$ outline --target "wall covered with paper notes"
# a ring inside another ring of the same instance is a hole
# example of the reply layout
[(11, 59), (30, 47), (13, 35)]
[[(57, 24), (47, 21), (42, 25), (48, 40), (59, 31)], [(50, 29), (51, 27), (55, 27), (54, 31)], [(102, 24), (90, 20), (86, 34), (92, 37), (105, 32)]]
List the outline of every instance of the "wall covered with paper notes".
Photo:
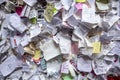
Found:
[(120, 80), (120, 0), (0, 0), (0, 80)]

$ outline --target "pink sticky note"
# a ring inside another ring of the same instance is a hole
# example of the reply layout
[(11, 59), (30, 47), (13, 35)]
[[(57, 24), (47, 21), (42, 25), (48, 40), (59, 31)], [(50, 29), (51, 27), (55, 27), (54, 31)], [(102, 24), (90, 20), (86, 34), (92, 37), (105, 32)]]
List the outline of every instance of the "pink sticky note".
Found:
[(84, 5), (82, 3), (78, 3), (74, 6), (78, 9), (82, 9), (82, 5)]
[(19, 16), (20, 15), (23, 9), (23, 7), (16, 7), (16, 12)]

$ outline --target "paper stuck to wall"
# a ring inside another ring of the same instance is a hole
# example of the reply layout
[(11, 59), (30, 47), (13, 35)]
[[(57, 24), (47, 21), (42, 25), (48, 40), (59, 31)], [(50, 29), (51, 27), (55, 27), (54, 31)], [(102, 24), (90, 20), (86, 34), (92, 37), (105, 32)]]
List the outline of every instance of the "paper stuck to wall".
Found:
[(85, 47), (87, 48), (81, 48), (81, 53), (84, 55), (88, 56), (92, 56), (92, 50), (94, 50), (90, 47)]
[[(14, 28), (11, 27), (9, 23), (9, 20), (12, 15), (13, 14), (7, 14), (5, 17), (5, 19), (2, 24), (2, 28), (6, 28), (12, 31), (14, 31)], [(3, 31), (3, 30), (2, 29), (2, 31)]]
[(27, 28), (22, 22), (20, 18), (17, 14), (13, 14), (10, 18), (10, 25), (15, 29), (21, 33), (23, 33)]
[(43, 52), (45, 60), (47, 61), (58, 56), (59, 54), (60, 56), (60, 51), (58, 47), (56, 46), (55, 45), (53, 41), (54, 40), (49, 40), (51, 41), (46, 42), (40, 46), (40, 48)]
[(73, 34), (76, 36), (83, 42), (85, 41), (84, 38), (84, 34), (78, 26), (74, 31)]
[(73, 2), (73, 0), (61, 0), (61, 2), (63, 5), (64, 9), (69, 10), (69, 9)]
[(65, 21), (73, 15), (76, 11), (75, 7), (74, 7), (70, 8), (70, 9), (67, 13), (66, 10), (63, 10), (62, 17), (63, 21)]
[(69, 38), (61, 37), (60, 38), (60, 42), (59, 42), (61, 53), (65, 54), (69, 54), (71, 50), (71, 42)]
[(113, 48), (112, 49), (110, 52), (111, 53), (114, 55), (116, 55), (120, 56), (120, 47), (117, 47), (117, 46)]
[(82, 9), (82, 3), (78, 3), (74, 6), (78, 9)]
[(46, 10), (44, 12), (44, 16), (47, 21), (47, 22), (51, 22), (52, 18), (54, 14), (54, 9), (55, 9), (53, 4), (48, 4)]
[(47, 74), (48, 76), (52, 76), (56, 74), (57, 77), (57, 73), (58, 74), (60, 70), (61, 62), (60, 60), (54, 59), (55, 60), (48, 61), (47, 64)]
[(83, 57), (79, 57), (77, 61), (77, 69), (80, 71), (87, 72), (91, 72), (92, 71), (92, 67), (91, 63), (92, 65), (92, 60), (87, 56), (81, 56)]
[(63, 79), (64, 80), (74, 80), (70, 75), (66, 75), (62, 77)]
[(120, 19), (120, 17), (115, 15), (116, 16), (111, 17), (109, 21), (108, 22), (109, 25), (112, 26), (114, 26), (112, 25)]
[(19, 45), (18, 46), (16, 49), (17, 53), (21, 56), (24, 55), (25, 52), (23, 46)]
[(5, 1), (9, 1), (7, 0), (0, 0), (0, 4), (4, 3)]
[(63, 73), (68, 74), (69, 72), (69, 62), (67, 61), (65, 62), (63, 62), (61, 68), (61, 73)]
[(37, 10), (33, 8), (30, 12), (29, 17), (29, 19), (36, 18), (37, 18), (38, 14)]
[(106, 74), (108, 70), (112, 67), (112, 62), (108, 62), (102, 59), (97, 59), (99, 60), (94, 61), (96, 60), (92, 61), (92, 66), (94, 71), (96, 75)]
[(78, 76), (78, 79), (76, 80), (87, 80), (87, 77), (86, 76), (82, 76), (80, 73)]
[(31, 8), (30, 6), (26, 5), (23, 9), (20, 15), (20, 16), (24, 17), (28, 17), (30, 12)]
[(96, 2), (97, 6), (98, 9), (101, 10), (108, 10), (109, 8), (109, 4), (99, 3), (101, 2)]
[(35, 60), (39, 60), (41, 56), (40, 50), (36, 50), (33, 58)]
[(15, 48), (17, 45), (14, 38), (12, 36), (10, 39), (10, 43), (12, 48)]
[(28, 45), (31, 40), (31, 39), (28, 35), (24, 35), (21, 40), (20, 44), (23, 46), (24, 46)]
[(21, 67), (22, 63), (23, 62), (18, 59), (13, 55), (12, 55), (6, 59), (1, 65), (0, 63), (0, 70), (4, 77), (5, 76), (6, 76), (13, 72), (17, 67)]
[(32, 6), (36, 4), (37, 2), (37, 0), (23, 0), (24, 2), (30, 6)]
[(93, 45), (93, 53), (100, 53), (101, 49), (101, 43), (99, 42), (94, 42)]
[(86, 2), (86, 0), (74, 0), (77, 2)]
[(36, 36), (40, 34), (41, 30), (41, 29), (38, 25), (36, 26), (37, 25), (33, 26), (30, 28), (30, 38), (34, 38)]
[(95, 8), (93, 7), (88, 7), (87, 5), (83, 4), (82, 13), (82, 22), (87, 22), (92, 24), (99, 23), (100, 23), (100, 16), (95, 14)]
[(56, 9), (58, 10), (62, 8), (62, 3), (60, 2), (56, 2), (58, 3), (54, 3)]

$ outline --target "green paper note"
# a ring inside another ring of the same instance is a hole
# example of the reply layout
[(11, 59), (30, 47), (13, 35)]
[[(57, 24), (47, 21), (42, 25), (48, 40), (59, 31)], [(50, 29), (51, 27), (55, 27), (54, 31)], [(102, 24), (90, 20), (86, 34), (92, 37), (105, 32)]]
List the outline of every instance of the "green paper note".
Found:
[(63, 80), (72, 80), (74, 79), (70, 77), (72, 76), (67, 75), (63, 77)]
[(55, 8), (53, 8), (53, 12), (56, 13), (57, 11), (57, 9)]
[(31, 23), (36, 24), (37, 23), (37, 19), (35, 17), (30, 19)]
[(76, 0), (76, 2), (86, 2), (86, 0)]

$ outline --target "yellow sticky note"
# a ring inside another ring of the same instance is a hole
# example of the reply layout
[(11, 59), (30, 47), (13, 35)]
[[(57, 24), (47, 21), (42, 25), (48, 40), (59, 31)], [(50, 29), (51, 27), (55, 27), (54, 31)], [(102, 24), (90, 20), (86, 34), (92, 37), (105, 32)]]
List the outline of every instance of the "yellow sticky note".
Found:
[(44, 12), (44, 16), (47, 22), (51, 22), (53, 16), (55, 11), (54, 9), (54, 5), (52, 4), (48, 4), (46, 10)]
[(55, 8), (53, 8), (53, 12), (56, 13), (57, 11), (57, 9)]
[(93, 53), (100, 53), (101, 49), (101, 43), (99, 42), (94, 42), (93, 45)]
[(76, 0), (76, 2), (86, 2), (86, 0)]
[(40, 50), (36, 50), (34, 55), (33, 59), (37, 60), (40, 59)]
[(108, 4), (109, 2), (109, 0), (95, 0), (98, 2), (105, 3), (103, 4)]

